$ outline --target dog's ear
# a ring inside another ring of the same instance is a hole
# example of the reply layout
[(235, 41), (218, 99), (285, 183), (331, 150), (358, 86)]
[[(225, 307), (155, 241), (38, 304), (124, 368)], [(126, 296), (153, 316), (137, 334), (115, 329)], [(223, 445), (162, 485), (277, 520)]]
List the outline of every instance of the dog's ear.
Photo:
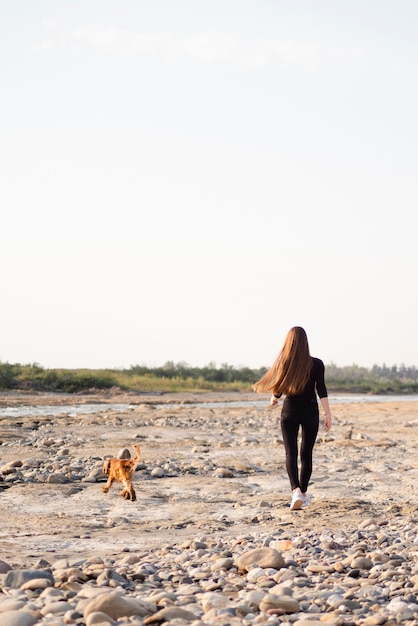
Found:
[(102, 470), (104, 475), (108, 475), (110, 471), (110, 460), (106, 460), (103, 465), (103, 466)]

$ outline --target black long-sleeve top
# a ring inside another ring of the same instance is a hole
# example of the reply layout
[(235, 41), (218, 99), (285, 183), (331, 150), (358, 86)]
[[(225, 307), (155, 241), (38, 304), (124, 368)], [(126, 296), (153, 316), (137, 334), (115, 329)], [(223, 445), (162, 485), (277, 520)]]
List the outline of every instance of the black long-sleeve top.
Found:
[(313, 362), (309, 380), (304, 390), (301, 394), (288, 396), (290, 398), (297, 398), (307, 400), (312, 400), (316, 398), (316, 392), (320, 398), (327, 397), (328, 395), (324, 379), (325, 369), (323, 361), (316, 357), (312, 357)]

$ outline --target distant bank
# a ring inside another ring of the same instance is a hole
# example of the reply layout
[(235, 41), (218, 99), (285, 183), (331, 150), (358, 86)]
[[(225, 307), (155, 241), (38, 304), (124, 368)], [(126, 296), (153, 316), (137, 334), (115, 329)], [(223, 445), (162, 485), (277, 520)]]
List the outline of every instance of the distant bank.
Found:
[[(227, 391), (250, 392), (253, 384), (267, 371), (265, 367), (254, 369), (244, 366), (236, 367), (224, 363), (218, 366), (212, 362), (204, 367), (194, 367), (182, 362), (178, 363), (168, 362), (164, 366), (151, 368), (137, 365), (126, 369), (47, 369), (38, 364), (13, 364), (0, 362), (0, 391), (15, 390), (72, 393), (79, 393), (94, 389), (101, 390), (117, 388), (123, 391), (152, 392), (190, 392)], [(370, 369), (355, 365), (340, 367), (334, 364), (326, 365), (326, 383), (330, 393), (390, 395), (418, 394), (418, 369), (414, 366), (374, 366)]]

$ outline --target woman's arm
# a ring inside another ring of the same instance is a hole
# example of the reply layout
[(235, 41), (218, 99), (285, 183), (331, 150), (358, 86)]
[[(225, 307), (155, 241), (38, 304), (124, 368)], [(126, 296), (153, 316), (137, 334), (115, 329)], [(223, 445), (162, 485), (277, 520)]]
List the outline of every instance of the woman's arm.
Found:
[(329, 405), (328, 397), (324, 397), (320, 398), (321, 403), (324, 410), (325, 414), (324, 422), (325, 432), (329, 431), (332, 425), (332, 418), (331, 411)]

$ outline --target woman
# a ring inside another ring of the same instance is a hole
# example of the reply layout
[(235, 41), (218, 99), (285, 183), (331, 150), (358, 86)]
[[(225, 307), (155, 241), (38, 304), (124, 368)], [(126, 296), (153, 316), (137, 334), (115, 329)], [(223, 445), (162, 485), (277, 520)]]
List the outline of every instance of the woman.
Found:
[[(283, 403), (281, 415), (281, 427), (286, 455), (286, 467), (292, 489), (291, 510), (299, 509), (310, 500), (307, 490), (312, 471), (312, 454), (319, 427), (319, 412), (316, 394), (318, 394), (325, 413), (324, 425), (326, 433), (331, 429), (332, 419), (324, 378), (324, 364), (320, 359), (310, 356), (307, 334), (303, 328), (297, 326), (290, 329), (282, 349), (272, 366), (264, 376), (253, 387), (259, 393), (272, 392), (271, 403), (274, 407), (282, 395), (286, 396)], [(298, 471), (298, 433), (301, 426), (302, 432), (300, 453), (301, 459), (300, 475)]]

